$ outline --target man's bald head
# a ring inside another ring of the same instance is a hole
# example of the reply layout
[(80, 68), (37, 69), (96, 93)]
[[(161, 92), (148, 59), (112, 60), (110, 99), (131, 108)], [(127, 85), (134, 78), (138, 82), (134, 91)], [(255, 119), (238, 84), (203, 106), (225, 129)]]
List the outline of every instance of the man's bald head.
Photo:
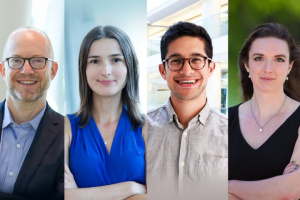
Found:
[[(7, 96), (7, 102), (11, 101), (14, 99), (21, 103), (31, 103), (42, 102), (43, 105), (46, 100), (46, 93), (51, 81), (56, 75), (58, 67), (57, 63), (53, 59), (53, 51), (51, 43), (47, 35), (43, 31), (30, 27), (24, 27), (12, 32), (6, 43), (3, 54), (4, 62), (0, 63), (0, 69), (1, 75), (7, 86), (8, 91)], [(32, 68), (31, 58), (45, 58), (44, 68), (36, 69)], [(16, 69), (10, 68), (11, 63), (21, 62), (16, 58), (23, 59), (23, 67)], [(13, 59), (6, 59), (11, 58)]]
[(16, 43), (20, 38), (24, 37), (28, 39), (28, 42), (33, 41), (41, 43), (43, 43), (43, 47), (45, 52), (45, 56), (49, 58), (54, 59), (54, 57), (53, 48), (50, 40), (48, 36), (45, 32), (40, 30), (33, 27), (21, 27), (10, 34), (5, 45), (3, 53), (3, 59), (8, 58), (6, 57), (11, 57), (10, 52), (11, 48), (14, 48), (16, 44)]

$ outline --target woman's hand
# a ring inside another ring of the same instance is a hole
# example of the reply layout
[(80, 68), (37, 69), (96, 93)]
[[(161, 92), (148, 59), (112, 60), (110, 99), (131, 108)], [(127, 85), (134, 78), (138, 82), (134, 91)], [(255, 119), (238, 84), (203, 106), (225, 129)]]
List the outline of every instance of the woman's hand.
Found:
[(130, 183), (130, 187), (133, 194), (146, 194), (147, 190), (146, 192), (146, 186), (142, 184), (132, 181), (128, 182)]
[(78, 188), (78, 187), (74, 179), (73, 175), (70, 170), (67, 164), (64, 165), (64, 170), (65, 184), (65, 188)]
[(243, 200), (238, 197), (232, 194), (228, 193), (228, 200)]
[(284, 170), (283, 175), (286, 174), (291, 173), (299, 169), (299, 164), (295, 164), (297, 163), (294, 161), (293, 161), (289, 163)]
[(139, 195), (134, 195), (127, 198), (124, 200), (146, 200), (147, 199), (147, 195), (146, 194), (143, 194)]

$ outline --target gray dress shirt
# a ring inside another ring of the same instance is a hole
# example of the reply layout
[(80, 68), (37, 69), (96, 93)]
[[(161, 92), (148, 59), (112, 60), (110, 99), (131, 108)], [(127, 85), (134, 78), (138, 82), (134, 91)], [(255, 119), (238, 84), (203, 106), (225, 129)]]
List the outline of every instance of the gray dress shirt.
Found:
[(220, 200), (228, 198), (228, 120), (226, 116), (214, 110), (206, 103), (205, 107), (188, 123), (188, 126), (185, 130), (180, 123), (169, 99), (167, 104), (148, 112), (147, 119), (147, 132), (148, 136), (147, 143), (147, 187), (148, 199), (191, 199)]

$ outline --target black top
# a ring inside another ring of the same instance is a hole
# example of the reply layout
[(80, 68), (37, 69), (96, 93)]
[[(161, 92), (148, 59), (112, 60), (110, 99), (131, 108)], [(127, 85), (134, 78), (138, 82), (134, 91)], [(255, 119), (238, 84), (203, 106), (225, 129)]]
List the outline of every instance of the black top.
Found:
[(290, 161), (296, 141), (298, 137), (298, 131), (300, 124), (300, 105), (292, 115), (288, 117), (286, 121), (268, 138), (266, 142), (261, 145), (258, 149), (253, 149), (245, 140), (241, 132), (238, 114), (239, 105), (229, 108), (229, 180), (260, 180), (270, 178), (278, 175), (282, 175), (285, 168)]

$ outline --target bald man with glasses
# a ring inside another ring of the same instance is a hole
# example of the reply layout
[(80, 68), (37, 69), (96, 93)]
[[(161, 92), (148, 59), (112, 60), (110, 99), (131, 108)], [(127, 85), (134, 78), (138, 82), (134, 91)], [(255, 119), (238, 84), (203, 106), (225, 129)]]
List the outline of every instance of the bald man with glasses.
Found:
[(43, 32), (37, 29), (29, 27), (25, 27), (14, 31), (9, 37), (6, 43), (3, 54), (3, 60), (0, 64), (0, 68), (1, 76), (6, 84), (7, 90), (6, 98), (0, 105), (0, 199), (64, 199), (63, 150), (63, 141), (64, 121), (63, 116), (51, 109), (46, 100), (47, 91), (51, 82), (57, 73), (58, 65), (53, 59), (53, 49), (50, 41), (47, 35)]

